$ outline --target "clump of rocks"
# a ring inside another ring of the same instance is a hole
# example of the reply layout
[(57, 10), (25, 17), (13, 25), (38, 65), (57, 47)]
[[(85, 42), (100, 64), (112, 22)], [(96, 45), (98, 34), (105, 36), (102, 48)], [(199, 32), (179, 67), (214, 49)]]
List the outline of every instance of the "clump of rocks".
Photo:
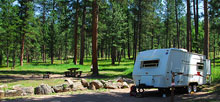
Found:
[(8, 88), (8, 86), (6, 84), (2, 85), (0, 85), (0, 98), (3, 97), (9, 97), (20, 96), (35, 95), (33, 94), (40, 95), (47, 95), (53, 93), (65, 92), (69, 91), (86, 90), (86, 89), (95, 90), (103, 88), (108, 89), (116, 89), (129, 88), (129, 86), (127, 82), (122, 78), (118, 78), (115, 80), (109, 80), (107, 81), (103, 80), (99, 81), (99, 80), (88, 81), (84, 79), (78, 80), (74, 80), (68, 79), (64, 80), (67, 81), (63, 84), (52, 86), (47, 85), (49, 84), (42, 84), (37, 87), (33, 88), (34, 87), (25, 87), (21, 85), (15, 85), (9, 90), (5, 90), (3, 89)]

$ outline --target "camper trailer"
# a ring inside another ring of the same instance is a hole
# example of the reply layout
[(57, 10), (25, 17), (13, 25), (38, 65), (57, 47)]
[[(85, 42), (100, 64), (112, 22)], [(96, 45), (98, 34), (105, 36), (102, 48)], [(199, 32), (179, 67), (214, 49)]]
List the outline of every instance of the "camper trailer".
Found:
[[(210, 60), (206, 59), (204, 55), (188, 52), (184, 49), (168, 48), (170, 49), (161, 49), (149, 50), (141, 52), (137, 56), (132, 75), (135, 85), (136, 86), (131, 87), (131, 94), (136, 92), (139, 93), (144, 91), (144, 88), (158, 88), (160, 92), (161, 90), (164, 92), (169, 91), (172, 86), (176, 88), (181, 88), (185, 89), (188, 93), (195, 92), (197, 91), (197, 87), (200, 85), (204, 85), (205, 84), (210, 83), (211, 73)], [(138, 88), (138, 92), (136, 91)]]

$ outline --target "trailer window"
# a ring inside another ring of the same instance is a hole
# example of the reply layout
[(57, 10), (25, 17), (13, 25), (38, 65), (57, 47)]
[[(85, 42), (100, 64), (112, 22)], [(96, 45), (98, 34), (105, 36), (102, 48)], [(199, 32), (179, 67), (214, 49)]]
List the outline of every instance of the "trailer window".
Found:
[(203, 69), (204, 65), (204, 63), (197, 63), (197, 68), (201, 70)]
[(158, 67), (159, 63), (159, 60), (150, 60), (146, 61), (142, 61), (141, 64), (141, 68), (150, 67)]

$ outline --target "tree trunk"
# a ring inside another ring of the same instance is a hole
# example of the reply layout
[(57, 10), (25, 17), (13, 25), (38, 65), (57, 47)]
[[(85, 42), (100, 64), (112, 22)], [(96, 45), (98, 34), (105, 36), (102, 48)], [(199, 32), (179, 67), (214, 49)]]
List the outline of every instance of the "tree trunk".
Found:
[(20, 54), (21, 52), (20, 57), (20, 66), (23, 66), (23, 62), (24, 50), (24, 46), (25, 34), (22, 34), (21, 45), (21, 50)]
[(112, 59), (112, 65), (114, 65), (116, 60), (116, 50), (115, 46), (112, 46), (112, 55), (111, 53)]
[(191, 41), (192, 43), (191, 38), (191, 18), (190, 5), (190, 0), (187, 0), (187, 49), (190, 53), (192, 50), (192, 46)]
[[(54, 40), (54, 36), (55, 32), (54, 25), (55, 23), (54, 18), (55, 16), (53, 12), (52, 14), (52, 18), (51, 31), (52, 29), (50, 39), (51, 40), (50, 43), (50, 52), (51, 60), (51, 64), (53, 64), (54, 60), (54, 42), (55, 44)], [(52, 10), (54, 11), (55, 9), (55, 0), (53, 0)]]
[(9, 43), (7, 38), (7, 45), (6, 43), (7, 48), (6, 51), (7, 63), (7, 67), (9, 67), (9, 47), (7, 46), (9, 46), (8, 42)]
[(26, 48), (26, 58), (28, 64), (30, 62), (29, 53), (29, 52)]
[(42, 58), (44, 63), (46, 63), (46, 47), (45, 43), (46, 39), (46, 32), (45, 28), (46, 24), (46, 5), (44, 0), (43, 5), (43, 32), (42, 30), (43, 36), (43, 41), (44, 39), (42, 49), (43, 50), (43, 54)]
[(13, 59), (12, 67), (14, 70), (15, 66), (16, 58), (15, 59), (16, 55), (16, 51), (14, 47), (12, 59)]
[(138, 37), (137, 37), (139, 40), (139, 46), (138, 44), (139, 48), (138, 46), (139, 53), (142, 49), (141, 42), (141, 34), (142, 30), (141, 32), (142, 28), (142, 20), (141, 22), (142, 18), (141, 5), (141, 1), (143, 0), (139, 0), (138, 5), (139, 10), (138, 11)]
[(135, 19), (134, 21), (134, 36), (133, 49), (133, 56), (134, 62), (136, 60), (137, 46), (137, 34), (136, 29), (137, 31), (137, 25)]
[(199, 15), (198, 11), (199, 13), (198, 4), (198, 0), (196, 0), (196, 12), (195, 19), (196, 17), (195, 22), (195, 36), (196, 46), (197, 44), (196, 49), (196, 53), (200, 52), (199, 51), (199, 47), (198, 36), (199, 34), (198, 33), (198, 29), (199, 23), (198, 25), (199, 20), (198, 22)]
[(151, 42), (151, 49), (155, 48), (154, 47), (154, 29), (152, 27), (152, 31)]
[(127, 8), (127, 35), (128, 43), (127, 41), (128, 53), (128, 57), (130, 60), (130, 37), (129, 32), (130, 34), (129, 29), (129, 10)]
[(83, 65), (84, 53), (85, 48), (84, 50), (85, 42), (85, 25), (86, 27), (85, 23), (86, 11), (86, 4), (87, 0), (84, 0), (84, 4), (83, 11), (82, 23), (81, 36), (81, 43), (80, 54), (81, 52), (80, 57), (80, 64)]
[(96, 76), (99, 74), (98, 72), (98, 68), (97, 53), (97, 45), (98, 29), (98, 8), (97, 1), (95, 0), (93, 0), (92, 7), (92, 59), (93, 71), (93, 75)]
[(178, 25), (179, 26), (178, 16), (177, 5), (178, 7), (177, 2), (177, 0), (175, 0), (175, 9), (176, 19), (176, 23), (177, 37), (177, 47), (180, 48), (180, 44), (178, 43), (180, 43), (179, 36), (180, 38), (179, 31), (178, 27), (179, 29)]
[(216, 42), (215, 38), (216, 40), (215, 33), (212, 34), (214, 34), (214, 40), (213, 38), (214, 42), (213, 46), (214, 44), (213, 49), (214, 50), (213, 53), (214, 53), (213, 56), (213, 63), (215, 68), (215, 64), (216, 52), (216, 47), (215, 46)]
[(209, 58), (209, 27), (208, 12), (208, 0), (204, 0), (204, 55), (205, 55), (208, 60)]
[(3, 59), (3, 55), (1, 49), (0, 51), (0, 66), (2, 66), (3, 62), (2, 64)]
[(75, 26), (74, 33), (75, 31), (74, 42), (75, 42), (74, 45), (74, 60), (73, 61), (76, 66), (77, 62), (77, 47), (78, 33), (77, 35), (78, 31), (78, 19), (79, 5), (79, 0), (77, 0), (76, 12), (75, 17)]

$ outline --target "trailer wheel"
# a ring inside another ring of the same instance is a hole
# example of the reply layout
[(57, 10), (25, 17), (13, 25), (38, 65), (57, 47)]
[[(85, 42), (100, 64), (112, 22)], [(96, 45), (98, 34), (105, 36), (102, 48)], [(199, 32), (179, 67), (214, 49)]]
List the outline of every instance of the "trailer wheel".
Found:
[(193, 92), (197, 92), (198, 91), (197, 86), (195, 83), (194, 85), (192, 85)]
[(132, 85), (134, 86), (131, 86), (130, 91), (130, 96), (136, 96), (137, 92), (136, 90), (136, 86)]
[(190, 84), (187, 88), (187, 93), (190, 94), (191, 94), (192, 90), (192, 86)]

